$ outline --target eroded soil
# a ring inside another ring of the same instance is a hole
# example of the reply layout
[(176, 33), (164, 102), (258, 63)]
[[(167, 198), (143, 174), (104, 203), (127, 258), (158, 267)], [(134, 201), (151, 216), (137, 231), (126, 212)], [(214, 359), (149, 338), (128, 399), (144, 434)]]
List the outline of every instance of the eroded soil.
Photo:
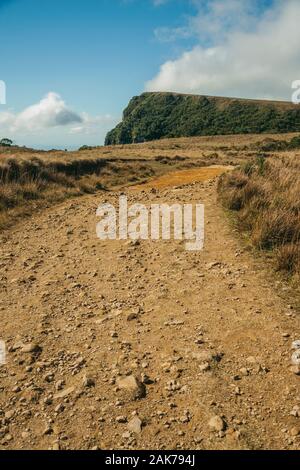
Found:
[[(7, 365), (0, 367), (0, 446), (6, 449), (300, 449), (298, 407), (300, 403), (299, 378), (290, 371), (291, 341), (299, 338), (299, 319), (288, 288), (272, 276), (262, 259), (257, 259), (242, 246), (217, 201), (215, 178), (221, 169), (206, 169), (206, 177), (199, 171), (177, 174), (125, 191), (130, 203), (179, 203), (204, 202), (206, 210), (205, 249), (200, 252), (187, 252), (183, 241), (101, 241), (96, 236), (96, 208), (102, 201), (118, 204), (119, 192), (101, 193), (65, 203), (20, 223), (1, 237), (0, 287), (1, 291), (1, 337), (7, 344)], [(132, 389), (123, 388), (122, 379), (128, 375), (135, 384)]]

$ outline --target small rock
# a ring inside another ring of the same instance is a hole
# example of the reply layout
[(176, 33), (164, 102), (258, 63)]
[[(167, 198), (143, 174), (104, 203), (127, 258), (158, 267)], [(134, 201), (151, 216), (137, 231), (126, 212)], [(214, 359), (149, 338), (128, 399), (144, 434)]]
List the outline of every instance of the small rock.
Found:
[(53, 382), (54, 378), (53, 374), (49, 373), (44, 376), (44, 380), (49, 383), (52, 382)]
[(62, 391), (54, 395), (53, 399), (63, 399), (67, 397), (72, 394), (75, 390), (75, 387), (69, 387), (69, 388)]
[(14, 417), (15, 411), (13, 410), (9, 411), (7, 411), (4, 416), (5, 416), (6, 419), (9, 420)]
[(95, 380), (92, 378), (88, 376), (85, 376), (83, 380), (83, 387), (88, 388), (94, 387), (95, 385)]
[(216, 415), (210, 419), (209, 424), (210, 429), (217, 432), (221, 432), (225, 430), (226, 429), (226, 425), (225, 422), (222, 417)]
[(210, 369), (211, 368), (209, 363), (208, 362), (201, 364), (199, 367), (200, 371), (203, 372), (209, 371)]
[(298, 436), (300, 433), (300, 427), (293, 427), (290, 432), (291, 436), (294, 437)]
[(138, 314), (136, 313), (130, 313), (127, 317), (127, 321), (129, 322), (137, 319), (138, 318)]
[(146, 388), (144, 384), (138, 379), (134, 376), (133, 375), (123, 378), (119, 378), (117, 381), (117, 386), (119, 389), (130, 393), (134, 399), (137, 399), (145, 397), (146, 393)]
[(64, 380), (58, 380), (60, 381), (56, 382), (55, 387), (57, 391), (59, 391), (63, 389), (64, 388), (64, 384), (65, 384)]
[(55, 407), (55, 411), (56, 413), (60, 413), (64, 411), (65, 408), (63, 404), (60, 404)]
[(124, 416), (118, 416), (116, 419), (117, 423), (127, 423), (127, 418)]
[(46, 427), (43, 432), (43, 435), (49, 435), (53, 433), (53, 428), (52, 430), (51, 426), (46, 426)]
[(293, 409), (290, 414), (293, 416), (298, 417), (300, 417), (300, 407), (297, 405), (293, 407)]
[(42, 349), (38, 344), (33, 343), (29, 343), (29, 344), (24, 345), (21, 350), (24, 353), (40, 353)]
[(300, 365), (300, 350), (296, 350), (292, 355), (292, 364), (295, 365)]
[(136, 434), (140, 434), (142, 430), (142, 422), (136, 415), (128, 424), (128, 430)]
[(145, 384), (150, 385), (154, 383), (154, 382), (149, 376), (145, 374), (141, 374), (141, 380), (143, 384)]
[(292, 346), (292, 349), (297, 350), (299, 350), (300, 348), (300, 340), (297, 340), (293, 341), (291, 348)]

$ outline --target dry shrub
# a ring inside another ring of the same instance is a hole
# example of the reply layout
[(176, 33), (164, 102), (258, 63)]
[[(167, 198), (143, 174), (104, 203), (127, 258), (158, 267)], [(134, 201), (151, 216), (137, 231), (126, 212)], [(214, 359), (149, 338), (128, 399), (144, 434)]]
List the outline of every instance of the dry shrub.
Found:
[(300, 273), (300, 243), (293, 243), (289, 244), (283, 245), (277, 250), (276, 255), (277, 268), (280, 270), (284, 270), (290, 273), (294, 273), (295, 272)]
[(252, 243), (258, 248), (268, 250), (276, 250), (278, 268), (294, 273), (299, 272), (300, 242), (300, 159), (295, 155), (286, 155), (288, 156), (272, 157), (262, 161), (261, 159), (254, 162), (250, 168), (249, 164), (245, 167), (223, 176), (219, 184), (219, 195), (225, 207), (237, 212), (238, 225), (241, 230), (249, 232)]
[(260, 194), (262, 192), (262, 188), (254, 181), (250, 179), (248, 175), (238, 170), (229, 174), (225, 174), (220, 178), (219, 185), (219, 193), (221, 194), (223, 202), (226, 207), (231, 210), (240, 211), (251, 202), (253, 198), (257, 198)]
[[(46, 207), (54, 203), (60, 202), (67, 198), (93, 193), (99, 190), (105, 190), (143, 181), (155, 175), (159, 175), (167, 171), (166, 165), (153, 159), (144, 160), (128, 159), (112, 159), (108, 160), (100, 155), (95, 157), (96, 151), (83, 152), (68, 154), (60, 158), (55, 154), (35, 156), (27, 153), (13, 158), (11, 155), (5, 156), (1, 155), (0, 162), (0, 229), (10, 225), (24, 215), (28, 215), (38, 208)], [(182, 165), (181, 160), (175, 161), (174, 168)]]

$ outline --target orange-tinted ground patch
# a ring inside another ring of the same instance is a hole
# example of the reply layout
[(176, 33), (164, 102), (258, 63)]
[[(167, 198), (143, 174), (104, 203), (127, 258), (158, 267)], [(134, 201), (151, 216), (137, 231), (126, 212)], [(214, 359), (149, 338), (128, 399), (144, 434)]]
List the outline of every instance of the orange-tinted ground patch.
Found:
[(207, 181), (216, 177), (227, 171), (229, 171), (234, 167), (228, 166), (222, 166), (217, 165), (213, 166), (205, 167), (200, 168), (176, 171), (163, 175), (161, 177), (153, 179), (144, 183), (139, 185), (133, 186), (129, 189), (136, 191), (144, 189), (160, 189), (168, 187), (180, 186), (184, 184), (189, 184), (195, 182), (200, 182)]

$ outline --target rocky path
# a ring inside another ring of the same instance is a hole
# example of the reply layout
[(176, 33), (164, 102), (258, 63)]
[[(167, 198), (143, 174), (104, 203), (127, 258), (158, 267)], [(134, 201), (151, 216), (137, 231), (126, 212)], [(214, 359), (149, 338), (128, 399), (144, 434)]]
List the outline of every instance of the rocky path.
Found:
[(297, 309), (292, 309), (286, 288), (274, 280), (262, 263), (241, 247), (216, 200), (216, 181), (208, 181), (151, 191), (150, 187), (127, 191), (130, 202), (204, 202), (206, 209), (206, 242), (204, 252), (186, 252), (182, 242), (143, 241), (139, 243), (97, 240), (95, 230), (97, 205), (105, 200), (117, 203), (119, 193), (100, 194), (70, 201), (27, 220), (1, 237), (0, 284), (1, 338), (8, 344), (7, 364), (0, 367), (0, 449), (300, 449), (300, 378), (290, 371), (291, 342), (300, 337)]

